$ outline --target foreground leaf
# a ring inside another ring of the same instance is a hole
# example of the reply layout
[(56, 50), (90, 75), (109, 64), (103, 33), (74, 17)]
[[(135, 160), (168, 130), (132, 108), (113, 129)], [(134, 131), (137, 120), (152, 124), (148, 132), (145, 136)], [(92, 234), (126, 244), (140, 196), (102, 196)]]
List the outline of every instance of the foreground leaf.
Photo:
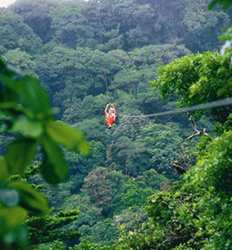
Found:
[(28, 183), (17, 181), (18, 182), (13, 182), (9, 184), (9, 188), (12, 188), (18, 191), (19, 195), (19, 200), (20, 198), (19, 204), (26, 209), (34, 213), (39, 214), (45, 214), (49, 211), (48, 204), (47, 200), (45, 198), (41, 193), (37, 191), (30, 185)]
[(43, 123), (30, 120), (25, 117), (20, 117), (14, 124), (12, 130), (12, 132), (20, 133), (25, 136), (28, 137), (35, 138), (39, 137), (42, 134), (43, 130), (42, 124)]
[(25, 220), (27, 217), (27, 211), (24, 209), (20, 207), (15, 207), (11, 208), (0, 208), (0, 221), (2, 221), (9, 229), (21, 225), (25, 222)]
[(26, 76), (25, 75), (18, 83), (18, 90), (17, 92), (19, 96), (20, 102), (25, 108), (29, 108), (32, 112), (33, 116), (34, 116), (38, 119), (45, 119), (51, 116), (52, 112), (50, 107), (49, 100), (48, 96), (46, 92), (40, 85), (38, 80), (32, 77)]
[(0, 157), (0, 180), (6, 180), (9, 176), (8, 170), (7, 167), (7, 163), (4, 157)]
[(66, 162), (62, 151), (60, 147), (48, 137), (44, 137), (40, 140), (43, 146), (44, 154), (44, 159), (41, 165), (41, 173), (46, 181), (47, 181), (52, 184), (56, 184), (60, 182), (62, 182), (66, 180), (68, 175), (68, 170)]
[(8, 76), (1, 74), (0, 75), (0, 79), (11, 93), (15, 95), (15, 99), (17, 99), (12, 103), (14, 103), (23, 107), (22, 111), (30, 117), (30, 118), (34, 118), (42, 120), (46, 119), (51, 118), (52, 112), (49, 102), (49, 99), (47, 94), (45, 90), (41, 87), (39, 82), (38, 80), (34, 78), (29, 76), (25, 76), (17, 79), (18, 80), (13, 80)]
[(35, 156), (36, 152), (36, 145), (37, 145), (34, 140), (28, 139), (20, 139), (22, 140), (17, 140), (11, 143), (8, 147), (8, 149), (5, 157), (8, 167), (9, 172), (11, 175), (18, 174), (23, 175), (25, 170), (27, 166), (31, 164)]
[(63, 145), (68, 149), (82, 154), (85, 155), (88, 153), (89, 148), (88, 144), (85, 139), (83, 133), (77, 129), (74, 128), (61, 121), (49, 121), (46, 126), (47, 132), (52, 139), (56, 142)]

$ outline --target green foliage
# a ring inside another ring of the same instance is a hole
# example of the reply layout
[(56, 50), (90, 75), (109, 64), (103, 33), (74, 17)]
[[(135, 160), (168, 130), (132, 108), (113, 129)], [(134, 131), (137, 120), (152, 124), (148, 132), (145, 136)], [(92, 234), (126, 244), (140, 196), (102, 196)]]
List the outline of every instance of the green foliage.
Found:
[(228, 41), (232, 40), (232, 27), (230, 27), (226, 30), (227, 31), (223, 33), (219, 38), (220, 40), (224, 41)]
[(96, 250), (94, 249), (103, 250), (111, 250), (112, 248), (112, 246), (102, 246), (99, 244), (95, 244), (91, 242), (87, 241), (83, 241), (83, 242), (73, 248), (73, 250)]
[(131, 207), (124, 210), (119, 214), (115, 215), (113, 218), (115, 224), (119, 230), (119, 232), (123, 232), (122, 231), (126, 234), (127, 234), (132, 231), (137, 229), (140, 227), (141, 223), (143, 223), (147, 217), (147, 214), (144, 208), (144, 206), (142, 207), (137, 207), (133, 206), (135, 207)]
[(1, 228), (0, 232), (1, 236), (1, 241), (0, 245), (2, 249), (4, 249), (6, 245), (17, 246), (25, 247), (26, 237), (26, 233), (27, 235), (26, 228), (21, 224), (23, 224), (27, 216), (27, 211), (21, 207), (16, 206), (14, 207), (6, 208), (1, 205), (0, 212), (0, 218)]
[[(143, 208), (147, 198), (153, 192), (170, 187), (167, 177), (176, 178), (176, 173), (170, 165), (170, 161), (180, 159), (195, 146), (196, 139), (188, 144), (182, 139), (190, 133), (188, 120), (183, 117), (167, 117), (157, 120), (125, 120), (124, 115), (160, 112), (174, 107), (173, 103), (166, 104), (160, 100), (158, 92), (153, 92), (148, 89), (148, 82), (156, 78), (158, 66), (195, 51), (214, 49), (218, 46), (217, 35), (228, 25), (231, 15), (219, 10), (209, 12), (207, 8), (209, 0), (175, 0), (169, 1), (155, 0), (59, 1), (55, 0), (43, 1), (18, 0), (10, 9), (1, 10), (0, 52), (9, 64), (20, 72), (38, 76), (50, 94), (50, 98), (56, 109), (52, 110), (49, 104), (48, 95), (40, 88), (36, 79), (27, 77), (22, 78), (16, 74), (12, 77), (8, 71), (2, 75), (0, 86), (0, 99), (4, 101), (4, 106), (0, 106), (1, 131), (5, 132), (0, 138), (0, 151), (8, 155), (0, 158), (0, 179), (4, 186), (4, 192), (0, 194), (1, 209), (22, 208), (17, 226), (8, 227), (9, 216), (4, 213), (4, 227), (1, 223), (0, 236), (15, 249), (25, 242), (26, 232), (22, 223), (25, 219), (24, 214), (29, 214), (29, 232), (34, 249), (64, 249), (81, 241), (77, 249), (115, 249), (112, 242), (118, 238), (118, 230), (125, 230), (117, 247), (121, 250), (136, 249), (151, 249), (155, 246), (147, 246), (148, 242), (158, 241), (158, 246), (174, 244), (169, 242), (179, 237), (171, 233), (179, 230), (188, 236), (191, 229), (182, 222), (175, 222), (173, 228), (168, 224), (171, 234), (167, 234), (162, 224), (168, 221), (162, 216), (162, 223), (140, 226), (146, 219), (146, 213)], [(175, 73), (182, 72), (178, 79), (184, 87), (188, 82), (188, 77), (199, 77), (202, 89), (210, 90), (214, 77), (218, 83), (218, 87), (212, 91), (210, 98), (201, 90), (190, 99), (187, 95), (182, 104), (187, 105), (226, 96), (230, 90), (229, 63), (231, 55), (227, 57), (209, 55), (189, 56), (194, 63), (194, 67), (186, 60)], [(120, 122), (110, 132), (104, 128), (104, 106), (110, 102), (116, 102)], [(43, 190), (55, 212), (44, 217), (30, 217), (46, 212), (48, 208), (39, 190)], [(86, 154), (88, 146), (83, 139), (83, 135), (78, 128), (84, 131), (90, 141), (91, 150), (88, 158), (81, 157), (80, 153)], [(182, 207), (171, 200), (173, 193), (167, 191), (159, 200)], [(200, 143), (194, 154), (208, 150), (210, 139)], [(41, 175), (50, 183), (56, 184), (67, 179), (68, 171), (71, 175), (67, 183), (51, 187), (42, 180)], [(229, 132), (232, 120), (228, 118), (226, 123), (220, 125), (221, 134), (225, 128)], [(195, 249), (188, 243), (184, 242), (174, 247), (181, 249)], [(55, 118), (73, 124), (72, 128), (60, 121), (54, 121), (53, 112), (59, 109)], [(79, 216), (68, 216), (71, 209), (80, 211)], [(10, 176), (10, 182), (15, 188), (9, 188), (6, 180), (12, 173), (17, 175)], [(22, 176), (32, 183), (33, 188), (22, 182)], [(224, 86), (220, 96), (217, 92), (220, 84)], [(229, 111), (223, 109), (223, 122)], [(169, 91), (171, 95), (177, 89), (181, 90), (181, 86)], [(138, 240), (134, 240), (134, 231), (140, 231), (136, 236)], [(208, 249), (213, 249), (213, 243), (209, 242)], [(8, 133), (14, 134), (16, 142)], [(75, 152), (67, 152), (64, 148), (70, 149)]]
[(121, 187), (123, 182), (128, 178), (119, 172), (113, 170), (109, 171), (105, 168), (99, 167), (90, 172), (86, 178), (85, 179), (83, 188), (88, 195), (90, 196), (91, 200), (95, 203), (98, 208), (99, 206), (102, 210), (103, 208), (103, 213), (109, 213), (109, 209), (113, 200), (114, 196), (115, 198), (116, 193), (120, 192), (119, 186), (120, 187)]
[(2, 28), (1, 27), (0, 36), (0, 43), (2, 47), (8, 50), (12, 50), (19, 48), (28, 52), (32, 52), (33, 53), (37, 52), (40, 48), (42, 44), (41, 45), (41, 40), (34, 34), (33, 30), (24, 23), (22, 17), (7, 9), (1, 9), (0, 12), (0, 24)]
[(41, 244), (33, 248), (33, 250), (65, 250), (65, 244), (63, 242), (59, 241), (54, 241), (51, 243), (47, 243)]
[(138, 231), (134, 232), (129, 240), (128, 248), (136, 249), (134, 245), (139, 244), (139, 249), (151, 249), (154, 245), (158, 249), (178, 249), (184, 245), (190, 249), (229, 249), (231, 245), (230, 237), (231, 223), (226, 219), (231, 215), (230, 192), (231, 189), (229, 184), (231, 168), (230, 162), (231, 154), (231, 131), (224, 134), (212, 143), (208, 148), (206, 153), (199, 158), (197, 164), (184, 176), (183, 180), (168, 192), (161, 192), (156, 194), (151, 197), (148, 209), (150, 218), (144, 227)]
[(177, 124), (167, 123), (165, 125), (157, 123), (153, 124), (154, 123), (145, 122), (145, 125), (142, 121), (141, 124), (135, 125), (127, 124), (129, 125), (122, 128), (112, 147), (112, 156), (117, 168), (121, 170), (124, 174), (128, 174), (132, 176), (136, 176), (140, 175), (144, 171), (153, 168), (159, 171), (159, 173), (165, 174), (167, 176), (173, 176), (173, 170), (170, 166), (170, 161), (176, 158), (182, 152), (181, 145), (184, 142), (181, 136), (180, 129)]
[(36, 214), (46, 214), (48, 211), (48, 206), (47, 201), (38, 191), (34, 190), (33, 190), (32, 186), (26, 183), (21, 182), (17, 181), (19, 182), (13, 182), (8, 185), (9, 188), (12, 189), (17, 190), (19, 197), (19, 201), (20, 199), (19, 205)]
[[(174, 93), (179, 99), (179, 103), (181, 106), (197, 104), (216, 100), (225, 98), (230, 96), (231, 88), (231, 65), (230, 60), (231, 56), (231, 52), (229, 52), (224, 56), (214, 52), (206, 52), (206, 53), (187, 56), (173, 61), (172, 63), (160, 68), (158, 80), (154, 81), (154, 86), (160, 87), (163, 96), (167, 96)], [(216, 118), (223, 121), (228, 114), (228, 110), (221, 109), (212, 111)]]
[(97, 243), (101, 242), (101, 244), (112, 244), (112, 242), (118, 238), (118, 230), (111, 219), (106, 219), (98, 222), (92, 226), (90, 227), (86, 225), (87, 226), (83, 226), (80, 228), (80, 232), (83, 236), (79, 239), (83, 242), (88, 241), (93, 243)]
[[(11, 175), (17, 174), (24, 173), (26, 168), (33, 160), (35, 156), (36, 150), (36, 145), (34, 141), (26, 140), (20, 140), (20, 139), (13, 142), (9, 145), (5, 156), (5, 160), (8, 168), (8, 173)], [(22, 158), (22, 155), (24, 155), (24, 158)]]
[(230, 0), (214, 0), (210, 3), (209, 8), (211, 9), (216, 5), (218, 4), (222, 6), (222, 7), (226, 9), (230, 7), (232, 5), (232, 1)]
[(72, 128), (63, 122), (61, 121), (50, 121), (47, 125), (46, 130), (47, 128), (47, 134), (56, 142), (65, 146), (66, 148), (75, 152), (80, 152), (80, 154), (85, 155), (88, 153), (88, 145), (89, 144), (85, 143), (83, 134), (79, 131), (77, 133), (77, 129), (73, 128)]
[[(205, 11), (208, 9), (208, 5), (209, 1), (204, 1), (198, 0), (194, 1), (188, 0), (186, 3), (186, 7), (184, 15), (184, 19), (183, 21), (186, 27), (187, 32), (185, 34), (185, 46), (194, 52), (212, 50), (212, 48), (218, 46), (218, 41), (217, 37), (221, 34), (222, 30), (221, 27), (228, 27), (230, 20), (227, 15), (223, 12), (218, 10), (219, 11)], [(209, 37), (209, 33), (214, 35)], [(215, 29), (216, 26), (219, 29)]]
[(27, 224), (29, 231), (29, 238), (31, 242), (35, 245), (39, 244), (52, 242), (57, 240), (70, 241), (77, 242), (79, 238), (79, 234), (78, 230), (74, 228), (68, 229), (67, 230), (67, 226), (77, 219), (79, 215), (79, 211), (75, 209), (73, 209), (68, 211), (50, 215), (48, 215), (44, 217), (32, 217), (27, 220)]
[(29, 54), (22, 50), (18, 48), (17, 49), (9, 50), (4, 54), (4, 58), (5, 58), (8, 64), (24, 74), (36, 75), (35, 74), (36, 64), (33, 57)]
[(132, 181), (129, 181), (123, 185), (124, 192), (121, 195), (119, 199), (122, 201), (120, 202), (118, 202), (117, 205), (116, 211), (119, 211), (126, 208), (136, 206), (142, 206), (146, 203), (147, 197), (149, 197), (153, 192), (153, 190), (152, 189), (147, 187), (145, 188), (142, 187), (141, 183), (138, 184)]
[[(150, 170), (144, 173), (144, 175), (132, 179), (128, 177), (117, 171), (107, 171), (107, 169), (101, 168), (97, 168), (91, 171), (84, 181), (83, 191), (88, 194), (91, 200), (100, 210), (103, 215), (112, 214), (119, 214), (123, 210), (127, 208), (131, 208), (140, 207), (144, 205), (146, 201), (147, 197), (151, 195), (154, 187), (158, 189), (161, 185), (165, 185), (168, 181), (163, 175), (159, 175), (155, 170)], [(150, 180), (154, 180), (154, 182), (148, 182), (150, 177)], [(147, 174), (151, 174), (148, 178)]]
[[(51, 20), (52, 22), (49, 12), (49, 7), (50, 7), (54, 6), (54, 2), (55, 1), (51, 0), (45, 2), (40, 0), (33, 2), (26, 0), (19, 0), (10, 8), (21, 17), (26, 25), (44, 42), (46, 42), (51, 38), (51, 34), (50, 33), (52, 32), (51, 28)], [(38, 23), (43, 23), (43, 25), (38, 25)]]
[[(159, 0), (155, 2), (150, 0), (125, 0), (118, 2), (113, 0), (107, 1), (88, 1), (87, 3), (82, 1), (41, 1), (31, 2), (27, 0), (17, 2), (12, 10), (21, 16), (28, 28), (32, 29), (35, 34), (45, 43), (58, 43), (70, 48), (85, 47), (102, 50), (106, 52), (117, 49), (130, 50), (152, 44), (179, 43), (188, 44), (188, 48), (196, 50), (194, 51), (212, 49), (217, 43), (216, 37), (219, 33), (222, 26), (227, 26), (228, 16), (219, 11), (209, 12), (207, 6), (209, 1), (174, 0), (170, 3)], [(207, 39), (209, 32), (214, 35)], [(228, 0), (220, 1), (226, 4)], [(43, 25), (36, 25), (39, 23), (43, 23)]]
[(75, 222), (73, 223), (74, 227), (78, 227), (80, 230), (80, 235), (81, 233), (81, 228), (82, 226), (86, 227), (87, 224), (90, 227), (97, 223), (101, 218), (102, 220), (101, 209), (97, 207), (96, 206), (96, 205), (90, 201), (90, 197), (82, 194), (83, 195), (72, 195), (67, 199), (66, 199), (64, 204), (63, 205), (62, 210), (67, 211), (74, 209), (78, 209), (79, 211), (79, 215)]
[(52, 184), (56, 184), (67, 179), (68, 172), (67, 167), (62, 151), (57, 145), (56, 143), (48, 138), (43, 137), (45, 138), (42, 138), (41, 143), (43, 145), (44, 151), (44, 159), (42, 164), (41, 165), (41, 174), (44, 176), (45, 180)]
[[(7, 147), (5, 155), (1, 157), (0, 165), (2, 174), (1, 179), (0, 222), (3, 226), (1, 227), (0, 242), (1, 247), (7, 247), (13, 249), (16, 245), (20, 246), (26, 242), (26, 234), (23, 223), (29, 213), (45, 215), (48, 211), (48, 206), (47, 201), (44, 196), (30, 185), (19, 179), (9, 178), (13, 175), (19, 175), (23, 177), (27, 168), (34, 160), (37, 152), (38, 144), (41, 144), (44, 151), (45, 157), (41, 165), (40, 170), (45, 179), (52, 183), (57, 183), (64, 180), (67, 175), (67, 167), (64, 158), (63, 153), (56, 142), (59, 137), (58, 143), (63, 143), (71, 149), (70, 144), (75, 145), (79, 150), (83, 145), (83, 150), (78, 151), (86, 153), (88, 148), (83, 136), (81, 137), (79, 132), (63, 123), (53, 121), (52, 113), (47, 94), (43, 88), (39, 85), (39, 81), (32, 77), (19, 75), (6, 67), (2, 60), (0, 62), (0, 79), (1, 95), (0, 112), (4, 115), (8, 117), (7, 121), (3, 119), (2, 123), (7, 122), (6, 126), (6, 131), (15, 134), (15, 138)], [(59, 133), (65, 137), (67, 133), (70, 134), (70, 130), (72, 133), (71, 143), (70, 137), (62, 141)], [(62, 124), (63, 125), (58, 127), (58, 132), (56, 127), (49, 124)], [(55, 137), (54, 141), (48, 137), (51, 133), (51, 137)], [(49, 128), (48, 135), (45, 128)], [(11, 210), (9, 218), (8, 210)]]
[[(115, 247), (116, 250), (129, 249), (168, 249), (230, 249), (232, 245), (230, 234), (232, 226), (228, 220), (231, 216), (231, 146), (232, 132), (229, 123), (230, 118), (226, 121), (224, 113), (220, 109), (221, 122), (227, 122), (220, 133), (215, 139), (211, 138), (202, 138), (198, 147), (198, 153), (196, 164), (189, 169), (180, 181), (177, 182), (170, 190), (155, 193), (149, 199), (149, 203), (147, 207), (148, 217), (145, 223), (134, 229), (130, 232), (124, 231)], [(167, 96), (175, 94), (178, 98), (181, 105), (187, 105), (195, 104), (219, 98), (230, 96), (229, 88), (231, 81), (230, 53), (221, 56), (216, 53), (209, 53), (186, 56), (171, 63), (161, 68), (158, 78), (154, 83), (156, 87), (160, 89), (163, 96)], [(227, 114), (231, 112), (231, 108), (227, 108)]]

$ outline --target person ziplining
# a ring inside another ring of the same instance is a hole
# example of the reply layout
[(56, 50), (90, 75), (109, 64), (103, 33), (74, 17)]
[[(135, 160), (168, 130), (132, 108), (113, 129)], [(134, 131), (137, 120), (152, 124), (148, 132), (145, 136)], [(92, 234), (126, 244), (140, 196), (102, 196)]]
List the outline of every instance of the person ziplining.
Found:
[[(150, 114), (134, 115), (123, 115), (120, 120), (126, 120), (116, 129), (115, 133), (119, 131), (119, 130), (122, 126), (122, 124), (138, 122), (142, 119), (149, 118), (154, 118), (158, 117), (175, 115), (183, 113), (188, 113), (196, 111), (210, 109), (227, 106), (231, 106), (232, 104), (232, 97), (227, 97), (227, 98), (210, 102), (195, 105), (188, 107), (180, 108), (172, 110), (155, 113)], [(106, 124), (108, 128), (112, 128), (112, 126), (116, 123), (117, 119), (116, 106), (110, 103), (106, 105), (105, 110), (105, 124)], [(203, 135), (208, 136), (206, 129), (199, 130), (197, 127), (195, 122), (190, 118), (190, 120), (192, 123), (194, 133), (188, 137), (189, 140), (196, 136)], [(131, 121), (135, 118), (137, 118), (137, 120), (135, 121)]]
[[(200, 136), (206, 136), (210, 138), (208, 133), (205, 128), (198, 128), (197, 124), (194, 118), (191, 114), (191, 112), (202, 110), (217, 108), (219, 107), (232, 106), (232, 97), (228, 97), (228, 98), (200, 104), (188, 107), (176, 109), (155, 113), (150, 114), (130, 115), (126, 115), (120, 116), (121, 123), (113, 133), (109, 133), (113, 136), (118, 133), (121, 133), (123, 126), (129, 123), (136, 123), (148, 118), (149, 121), (151, 120), (149, 118), (154, 118), (158, 117), (175, 115), (183, 113), (187, 113), (192, 125), (192, 129), (193, 131), (191, 135), (184, 139), (184, 141), (190, 141), (194, 138)], [(116, 108), (114, 104), (108, 103), (105, 108), (105, 124), (110, 130), (115, 123), (117, 118)], [(181, 157), (181, 159), (171, 161), (170, 164), (180, 174), (184, 174), (187, 170), (189, 165), (191, 165), (191, 160), (185, 157)], [(112, 146), (115, 142), (114, 140), (109, 147), (108, 155), (107, 159), (111, 160), (112, 156)]]
[(105, 110), (105, 121), (106, 125), (110, 130), (112, 127), (115, 123), (117, 118), (116, 109), (115, 105), (110, 103), (106, 105)]

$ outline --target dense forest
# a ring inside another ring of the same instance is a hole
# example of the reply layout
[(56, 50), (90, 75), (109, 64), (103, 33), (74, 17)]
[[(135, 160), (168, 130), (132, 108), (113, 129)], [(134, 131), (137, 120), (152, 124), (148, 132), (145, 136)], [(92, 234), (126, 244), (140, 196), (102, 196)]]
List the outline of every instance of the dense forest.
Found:
[[(0, 139), (0, 249), (67, 250), (189, 250), (193, 249), (216, 250), (232, 250), (232, 206), (231, 202), (232, 186), (232, 110), (230, 106), (189, 113), (180, 113), (157, 117), (148, 117), (153, 114), (232, 97), (232, 49), (219, 50), (225, 43), (231, 45), (232, 36), (230, 0), (174, 0), (170, 1), (156, 0), (18, 0), (8, 8), (0, 8)], [(106, 127), (104, 121), (104, 109), (107, 103), (115, 103), (119, 119), (111, 130)]]

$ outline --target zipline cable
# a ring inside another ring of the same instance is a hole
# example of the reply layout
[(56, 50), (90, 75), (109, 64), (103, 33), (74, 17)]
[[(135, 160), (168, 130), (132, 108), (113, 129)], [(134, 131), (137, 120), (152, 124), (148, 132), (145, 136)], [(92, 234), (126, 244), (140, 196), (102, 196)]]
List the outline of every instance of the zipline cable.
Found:
[(144, 115), (126, 115), (122, 117), (124, 118), (148, 118), (164, 116), (176, 114), (183, 113), (191, 112), (200, 110), (209, 109), (226, 106), (232, 105), (232, 97), (230, 97), (224, 99), (206, 103), (195, 105), (190, 107), (175, 109), (173, 110), (156, 113)]
[[(124, 115), (120, 118), (122, 119), (127, 118), (150, 118), (163, 116), (172, 115), (183, 113), (185, 113), (202, 110), (209, 109), (211, 109), (221, 107), (232, 105), (232, 97), (229, 97), (227, 98), (211, 102), (205, 103), (200, 104), (189, 107), (176, 109), (162, 112), (143, 115)], [(114, 131), (113, 135), (127, 123), (127, 119), (126, 121), (123, 121), (121, 125)], [(138, 121), (139, 120), (135, 121), (138, 122)]]

